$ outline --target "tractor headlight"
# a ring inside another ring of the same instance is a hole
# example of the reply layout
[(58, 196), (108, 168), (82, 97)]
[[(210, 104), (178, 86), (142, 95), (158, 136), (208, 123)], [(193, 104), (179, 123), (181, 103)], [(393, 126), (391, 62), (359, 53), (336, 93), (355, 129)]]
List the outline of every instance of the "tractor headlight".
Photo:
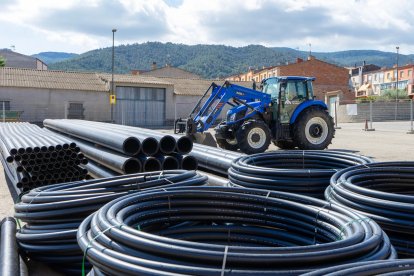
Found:
[(236, 117), (237, 114), (235, 113), (231, 115), (230, 114), (229, 121), (235, 121)]

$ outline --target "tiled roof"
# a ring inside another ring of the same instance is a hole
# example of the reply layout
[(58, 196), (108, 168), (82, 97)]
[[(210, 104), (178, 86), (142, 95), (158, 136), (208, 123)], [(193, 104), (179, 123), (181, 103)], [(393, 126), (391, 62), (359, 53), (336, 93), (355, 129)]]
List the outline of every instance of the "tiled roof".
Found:
[(170, 66), (166, 66), (166, 67), (159, 68), (141, 73), (140, 75), (147, 76), (159, 77), (176, 78), (198, 79), (202, 79), (202, 77), (194, 73), (185, 70), (180, 68)]
[[(222, 85), (224, 82), (224, 80), (214, 80), (194, 79), (190, 79), (170, 78), (159, 78), (174, 84), (174, 94), (179, 95), (196, 96), (200, 96), (204, 94), (207, 89), (208, 89), (212, 82), (214, 82), (219, 85)], [(252, 82), (232, 82), (232, 83), (246, 87), (251, 88), (252, 86)]]
[[(172, 83), (162, 78), (159, 78), (150, 76), (146, 76), (127, 74), (114, 74), (114, 82), (118, 84), (119, 86), (119, 83), (138, 84), (144, 84), (163, 85), (172, 85)], [(98, 73), (98, 75), (102, 80), (106, 82), (110, 82), (112, 79), (112, 75), (108, 73)]]
[(41, 70), (18, 68), (2, 67), (4, 68), (0, 68), (0, 87), (25, 87), (30, 88), (53, 89), (88, 91), (108, 91), (106, 84), (100, 79), (96, 73), (74, 72), (59, 71)]

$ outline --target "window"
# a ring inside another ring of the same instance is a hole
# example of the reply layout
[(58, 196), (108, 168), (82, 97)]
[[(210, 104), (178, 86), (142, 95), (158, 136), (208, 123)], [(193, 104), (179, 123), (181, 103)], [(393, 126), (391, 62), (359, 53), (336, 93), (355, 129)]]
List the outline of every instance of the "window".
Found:
[(403, 78), (404, 76), (404, 71), (400, 71), (400, 78)]
[(68, 113), (67, 118), (70, 119), (84, 119), (84, 112), (83, 103), (75, 103), (71, 102), (73, 103), (69, 103), (68, 109)]
[(5, 111), (10, 111), (10, 101), (4, 101), (0, 100), (0, 110), (3, 110), (3, 107)]
[(412, 75), (412, 70), (408, 70), (408, 76), (411, 77)]
[(376, 82), (378, 78), (378, 74), (374, 74), (374, 79)]
[(391, 74), (389, 73), (387, 73), (387, 79), (391, 79)]

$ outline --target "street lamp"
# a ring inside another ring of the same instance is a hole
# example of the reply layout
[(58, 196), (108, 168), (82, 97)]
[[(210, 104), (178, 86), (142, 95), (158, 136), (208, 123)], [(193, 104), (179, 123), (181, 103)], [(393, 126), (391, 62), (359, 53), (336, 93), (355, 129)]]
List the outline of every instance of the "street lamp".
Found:
[[(112, 74), (111, 91), (111, 95), (112, 97), (115, 93), (114, 92), (114, 36), (117, 29), (113, 28), (115, 29), (112, 29), (113, 38), (112, 53)], [(111, 121), (113, 124), (113, 104), (111, 101)]]
[(399, 64), (399, 46), (396, 46), (397, 55), (396, 64), (397, 75), (396, 80), (396, 90), (397, 88), (396, 98), (398, 101), (398, 90), (399, 74), (398, 68)]

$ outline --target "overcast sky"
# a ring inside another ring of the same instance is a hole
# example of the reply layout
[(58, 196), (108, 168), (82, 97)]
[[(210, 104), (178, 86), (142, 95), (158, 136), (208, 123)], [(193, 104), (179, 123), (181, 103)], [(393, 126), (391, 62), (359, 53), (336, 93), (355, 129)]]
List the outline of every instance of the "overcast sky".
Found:
[(251, 44), (258, 44), (275, 47), (287, 47), (308, 51), (310, 43), (313, 51), (334, 51), (354, 49), (373, 49), (394, 52), (397, 44), (400, 48), (400, 53), (407, 54), (414, 53), (414, 1), (410, 0), (0, 0), (0, 48), (10, 48), (14, 45), (15, 51), (25, 54), (33, 54), (46, 51), (81, 53), (94, 49), (112, 46), (112, 28), (118, 29), (115, 35), (115, 45), (156, 41), (189, 44), (221, 44), (233, 46), (245, 46)]

